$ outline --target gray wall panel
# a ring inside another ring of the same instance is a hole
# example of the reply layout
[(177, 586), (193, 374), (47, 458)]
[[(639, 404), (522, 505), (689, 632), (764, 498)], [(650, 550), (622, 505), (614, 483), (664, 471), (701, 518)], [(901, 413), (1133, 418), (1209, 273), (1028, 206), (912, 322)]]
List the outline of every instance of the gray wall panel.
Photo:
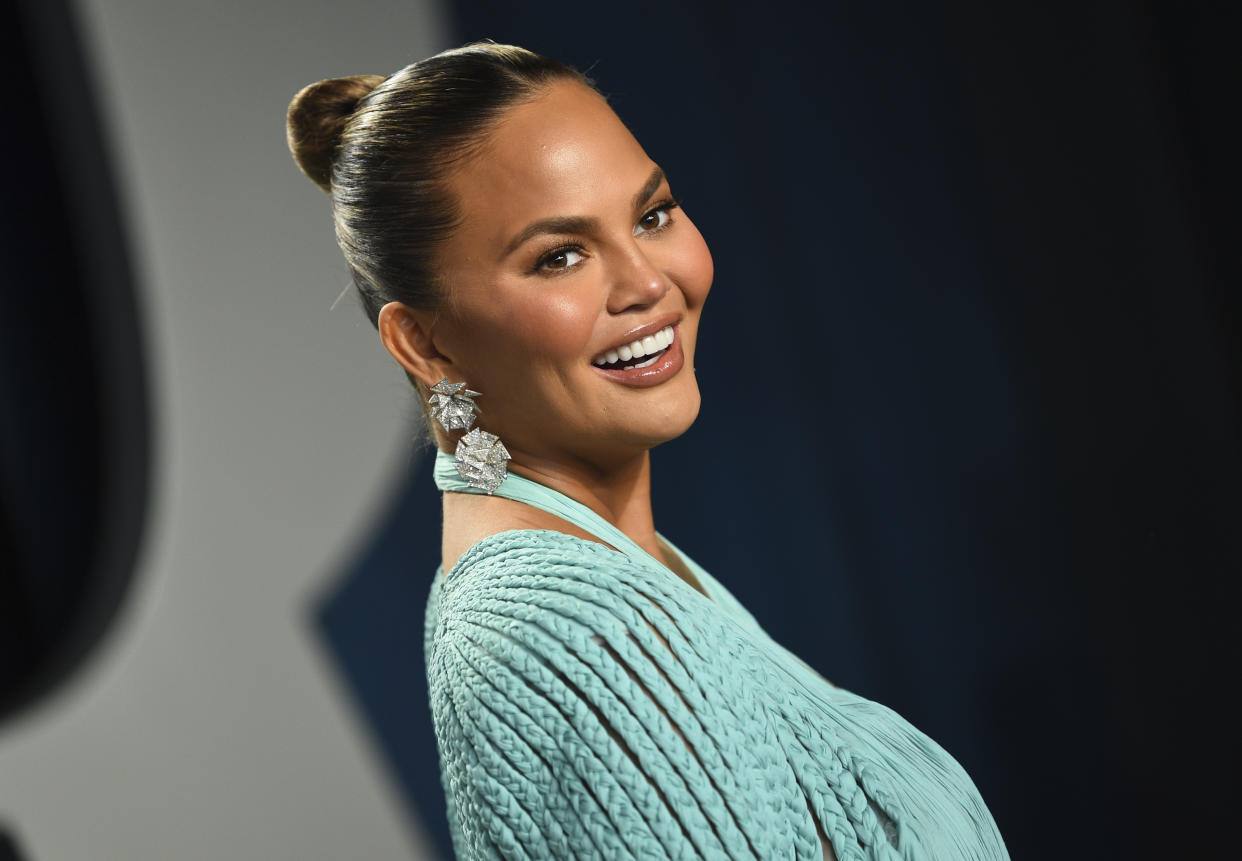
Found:
[(293, 166), (284, 144), (283, 113), (292, 94), (307, 82), (336, 75), (390, 71), (448, 45), (435, 3), (158, 2), (154, 0), (84, 0), (77, 7), (116, 161), (142, 286), (151, 361), (157, 446), (150, 522), (135, 592), (101, 659), (51, 701), (0, 731), (0, 815), (36, 859), (403, 858), (428, 854), (420, 824), (406, 822), (384, 771), (307, 624), (309, 603), (350, 560), (405, 471), (411, 395), (351, 296), (330, 311), (348, 276), (332, 238), (328, 200)]

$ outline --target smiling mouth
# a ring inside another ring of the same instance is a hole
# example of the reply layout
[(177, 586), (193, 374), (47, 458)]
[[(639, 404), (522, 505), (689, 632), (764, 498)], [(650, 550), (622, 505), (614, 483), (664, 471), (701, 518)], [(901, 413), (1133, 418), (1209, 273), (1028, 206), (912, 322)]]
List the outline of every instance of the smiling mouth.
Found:
[(609, 350), (592, 360), (592, 364), (605, 370), (631, 370), (649, 367), (659, 360), (669, 348), (674, 339), (674, 329), (671, 324), (653, 334), (625, 345)]

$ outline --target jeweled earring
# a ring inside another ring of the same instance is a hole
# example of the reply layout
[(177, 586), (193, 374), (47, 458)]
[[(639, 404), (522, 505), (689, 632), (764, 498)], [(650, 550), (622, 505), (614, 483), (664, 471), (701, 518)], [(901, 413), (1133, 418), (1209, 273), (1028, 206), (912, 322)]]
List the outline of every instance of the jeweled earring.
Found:
[(479, 428), (473, 428), (458, 441), (455, 456), (455, 460), (460, 477), (471, 486), (483, 489), (491, 496), (507, 476), (507, 462), (510, 458), (510, 454), (498, 437)]
[(469, 486), (484, 490), (491, 496), (507, 476), (507, 463), (511, 456), (497, 436), (478, 428), (470, 429), (479, 410), (473, 399), (482, 394), (465, 388), (465, 383), (451, 383), (446, 377), (429, 389), (433, 393), (428, 402), (432, 416), (449, 432), (456, 430), (469, 430), (458, 442), (455, 454), (455, 461), (459, 475)]
[(437, 420), (447, 432), (469, 429), (474, 422), (474, 416), (479, 410), (472, 398), (481, 396), (481, 393), (467, 389), (464, 383), (452, 383), (445, 378), (430, 388), (431, 394), (428, 404), (431, 409), (431, 416)]

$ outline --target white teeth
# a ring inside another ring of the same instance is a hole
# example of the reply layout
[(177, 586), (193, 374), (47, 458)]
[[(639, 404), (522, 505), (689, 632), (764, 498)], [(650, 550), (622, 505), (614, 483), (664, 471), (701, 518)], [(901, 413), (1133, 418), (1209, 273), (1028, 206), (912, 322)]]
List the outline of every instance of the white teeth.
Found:
[(669, 347), (675, 338), (673, 327), (668, 326), (655, 333), (626, 345), (607, 350), (593, 360), (593, 364), (600, 366), (651, 356), (650, 360), (634, 365), (626, 365), (623, 369), (639, 368), (649, 366), (659, 357), (652, 355), (661, 352)]

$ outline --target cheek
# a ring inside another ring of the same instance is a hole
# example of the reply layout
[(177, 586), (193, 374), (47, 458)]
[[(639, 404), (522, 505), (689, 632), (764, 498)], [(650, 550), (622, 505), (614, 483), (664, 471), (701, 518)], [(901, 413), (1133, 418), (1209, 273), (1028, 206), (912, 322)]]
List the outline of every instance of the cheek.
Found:
[(599, 292), (593, 281), (581, 278), (566, 280), (565, 285), (559, 287), (543, 298), (542, 303), (547, 340), (554, 343), (559, 351), (577, 354), (582, 352), (590, 341), (599, 315)]
[(488, 329), (493, 339), (492, 350), (518, 356), (528, 363), (532, 357), (544, 356), (555, 359), (578, 356), (586, 349), (591, 337), (597, 314), (595, 303), (588, 301), (590, 290), (574, 290), (573, 285), (565, 286), (548, 284), (545, 289), (526, 287), (511, 297), (513, 301), (495, 304), (491, 311)]
[(714, 263), (707, 245), (697, 229), (687, 231), (684, 243), (678, 250), (678, 263), (676, 267), (675, 278), (691, 306), (696, 308), (704, 302), (711, 287), (714, 276)]

